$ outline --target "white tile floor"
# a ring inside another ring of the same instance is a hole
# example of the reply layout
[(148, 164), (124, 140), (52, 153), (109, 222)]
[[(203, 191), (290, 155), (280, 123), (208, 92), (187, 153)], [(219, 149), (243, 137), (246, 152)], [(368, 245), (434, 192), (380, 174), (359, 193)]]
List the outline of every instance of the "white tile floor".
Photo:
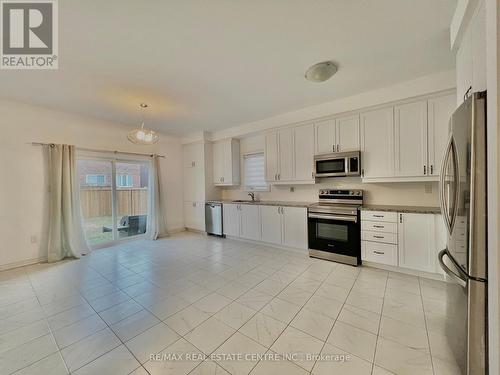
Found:
[[(346, 375), (419, 374), (458, 374), (444, 336), (444, 329), (447, 322), (443, 303), (444, 283), (363, 267), (356, 268), (309, 258), (305, 255), (265, 246), (184, 233), (159, 241), (139, 241), (97, 251), (81, 259), (49, 265), (37, 265), (0, 273), (0, 374), (7, 374), (172, 374), (337, 374)], [(270, 354), (259, 361), (258, 354)], [(228, 354), (243, 356), (241, 361)]]

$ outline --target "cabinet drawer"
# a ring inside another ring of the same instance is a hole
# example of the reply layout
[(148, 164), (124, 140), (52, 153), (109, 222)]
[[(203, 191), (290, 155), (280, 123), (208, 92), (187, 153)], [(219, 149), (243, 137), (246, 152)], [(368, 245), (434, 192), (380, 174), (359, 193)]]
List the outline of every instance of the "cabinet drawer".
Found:
[(361, 211), (361, 219), (365, 220), (376, 221), (390, 222), (397, 223), (397, 212), (372, 211)]
[(397, 223), (384, 222), (372, 221), (362, 220), (361, 223), (361, 229), (364, 231), (387, 232), (388, 233), (397, 233)]
[(362, 260), (367, 261), (379, 263), (388, 265), (397, 266), (398, 264), (398, 256), (397, 245), (389, 244), (367, 241), (362, 241)]
[(361, 235), (362, 240), (369, 241), (380, 242), (384, 243), (397, 244), (397, 234), (395, 233), (376, 232), (370, 231), (363, 231), (362, 230)]

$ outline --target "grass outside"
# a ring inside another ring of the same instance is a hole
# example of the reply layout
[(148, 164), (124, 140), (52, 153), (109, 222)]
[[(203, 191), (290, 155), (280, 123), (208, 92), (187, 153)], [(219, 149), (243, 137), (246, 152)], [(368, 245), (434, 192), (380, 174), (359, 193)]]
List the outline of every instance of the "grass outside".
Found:
[(105, 216), (103, 217), (94, 217), (85, 219), (85, 233), (87, 241), (90, 246), (98, 245), (103, 243), (113, 241), (113, 232), (103, 232), (103, 227), (112, 228), (113, 224), (112, 217), (110, 216)]

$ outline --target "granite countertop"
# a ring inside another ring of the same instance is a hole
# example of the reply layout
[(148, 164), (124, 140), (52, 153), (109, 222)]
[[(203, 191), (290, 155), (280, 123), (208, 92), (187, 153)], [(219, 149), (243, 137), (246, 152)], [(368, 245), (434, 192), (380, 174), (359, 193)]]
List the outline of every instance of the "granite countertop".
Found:
[(255, 201), (253, 202), (250, 200), (212, 200), (211, 201), (207, 201), (208, 203), (213, 202), (213, 203), (240, 204), (251, 204), (271, 206), (296, 207), (301, 207), (306, 208), (316, 202), (308, 202), (286, 201)]
[(366, 211), (386, 211), (390, 212), (411, 213), (437, 214), (439, 214), (441, 211), (439, 207), (414, 206), (396, 205), (368, 205), (364, 204), (360, 209)]

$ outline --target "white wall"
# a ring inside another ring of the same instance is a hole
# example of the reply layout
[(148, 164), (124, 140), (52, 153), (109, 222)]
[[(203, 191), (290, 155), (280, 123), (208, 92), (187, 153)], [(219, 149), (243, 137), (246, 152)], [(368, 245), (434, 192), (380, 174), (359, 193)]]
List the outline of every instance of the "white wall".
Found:
[[(182, 199), (182, 159), (181, 142), (178, 138), (162, 135), (159, 143), (154, 146), (139, 146), (131, 144), (125, 137), (131, 129), (122, 125), (14, 102), (0, 100), (0, 239), (0, 269), (25, 264), (41, 259), (45, 256), (44, 244), (46, 240), (46, 228), (48, 220), (47, 207), (47, 198), (48, 188), (45, 177), (46, 173), (42, 147), (32, 146), (30, 142), (48, 142), (73, 144), (80, 147), (126, 151), (165, 154), (166, 158), (161, 160), (162, 172), (167, 209), (167, 222), (169, 230), (176, 230), (184, 227)], [(38, 238), (37, 243), (32, 244), (29, 238), (34, 235)]]
[[(364, 190), (364, 199), (367, 204), (385, 204), (427, 206), (438, 206), (437, 182), (429, 183), (362, 183), (360, 178), (348, 177), (350, 178), (343, 178), (327, 179), (313, 185), (298, 185), (294, 186), (294, 192), (290, 192), (290, 186), (272, 186), (271, 192), (260, 192), (256, 194), (261, 200), (274, 200), (315, 202), (318, 198), (318, 190), (326, 188), (335, 188), (360, 189)], [(265, 144), (265, 140), (264, 135), (255, 135), (240, 139), (240, 145), (241, 155), (254, 152), (264, 152)], [(223, 189), (223, 199), (246, 199), (248, 194), (239, 187)]]

